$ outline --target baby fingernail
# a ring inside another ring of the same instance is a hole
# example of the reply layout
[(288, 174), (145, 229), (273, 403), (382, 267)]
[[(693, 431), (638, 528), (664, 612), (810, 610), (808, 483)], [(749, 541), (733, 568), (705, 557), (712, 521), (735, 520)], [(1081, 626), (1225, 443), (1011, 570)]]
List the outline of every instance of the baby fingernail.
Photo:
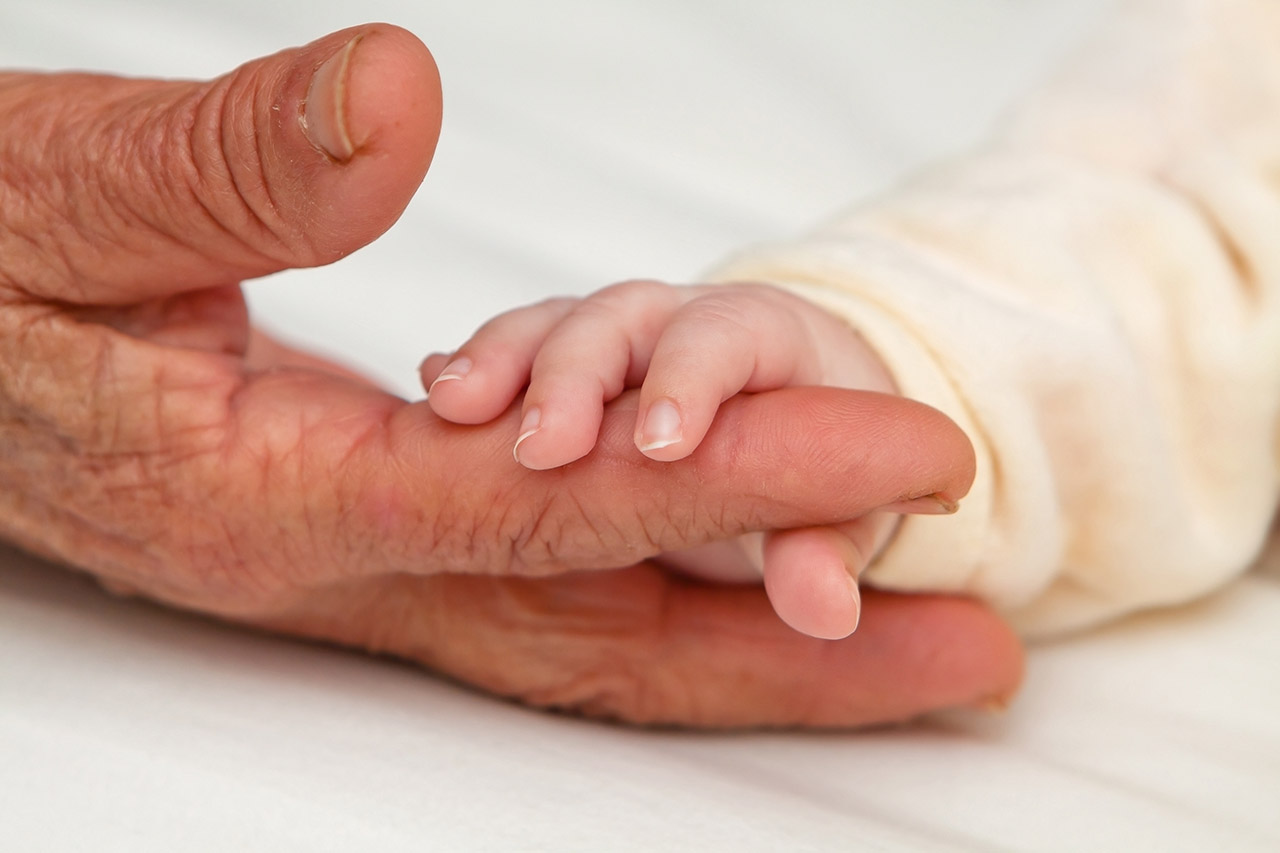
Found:
[(959, 502), (947, 499), (937, 494), (933, 494), (909, 500), (900, 501), (880, 508), (885, 511), (906, 514), (929, 515), (942, 515), (953, 514), (959, 510)]
[(538, 431), (540, 426), (541, 416), (540, 411), (537, 407), (533, 407), (526, 412), (521, 423), (520, 429), (520, 433), (513, 448), (513, 455), (517, 463), (520, 463), (519, 454), (519, 448), (521, 443)]
[(682, 437), (680, 412), (674, 403), (666, 399), (660, 399), (650, 406), (645, 416), (642, 427), (636, 441), (638, 447), (642, 452), (663, 448), (679, 442)]
[(472, 363), (470, 359), (466, 357), (460, 357), (449, 362), (435, 379), (428, 390), (428, 394), (439, 382), (462, 379), (472, 370)]

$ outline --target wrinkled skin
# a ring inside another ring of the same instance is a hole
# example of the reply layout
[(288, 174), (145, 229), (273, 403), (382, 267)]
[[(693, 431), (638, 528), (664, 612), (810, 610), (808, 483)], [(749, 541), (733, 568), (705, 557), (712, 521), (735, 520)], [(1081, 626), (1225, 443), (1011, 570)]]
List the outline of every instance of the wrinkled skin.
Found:
[(98, 577), (107, 587), (255, 626), (412, 658), (462, 681), (527, 703), (633, 722), (704, 726), (848, 726), (907, 718), (933, 708), (998, 701), (1016, 689), (1022, 662), (1015, 638), (983, 605), (961, 599), (866, 594), (862, 627), (848, 642), (823, 642), (791, 632), (774, 617), (760, 588), (702, 586), (664, 571), (653, 558), (750, 531), (849, 522), (886, 503), (930, 493), (958, 499), (972, 478), (972, 453), (955, 425), (926, 407), (881, 395), (806, 388), (734, 399), (694, 457), (667, 465), (642, 458), (630, 441), (635, 396), (621, 397), (608, 411), (600, 447), (584, 460), (554, 472), (526, 472), (510, 456), (516, 411), (484, 427), (455, 427), (337, 367), (256, 334), (250, 326), (239, 282), (280, 269), (330, 263), (377, 237), (396, 220), (426, 172), (440, 126), (440, 87), (430, 55), (412, 35), (383, 24), (349, 30), (247, 65), (211, 83), (133, 80), (84, 75), (0, 74), (0, 413), (0, 537)]

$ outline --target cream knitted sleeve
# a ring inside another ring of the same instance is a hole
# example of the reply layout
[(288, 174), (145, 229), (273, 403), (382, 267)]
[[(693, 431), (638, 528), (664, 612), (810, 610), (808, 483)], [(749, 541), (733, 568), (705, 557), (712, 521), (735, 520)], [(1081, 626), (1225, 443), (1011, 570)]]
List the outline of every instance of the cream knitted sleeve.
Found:
[(986, 148), (794, 243), (748, 251), (716, 272), (716, 280), (767, 280), (793, 289), (849, 319), (882, 355), (904, 394), (945, 410), (968, 432), (978, 452), (979, 477), (959, 513), (950, 517), (908, 518), (867, 578), (883, 588), (970, 591), (998, 605), (1028, 635), (1076, 629), (1142, 607), (1186, 600), (1212, 589), (1245, 568), (1265, 538), (1276, 503), (1280, 390), (1280, 0), (1149, 0), (1129, 3), (1065, 73), (1038, 93)]

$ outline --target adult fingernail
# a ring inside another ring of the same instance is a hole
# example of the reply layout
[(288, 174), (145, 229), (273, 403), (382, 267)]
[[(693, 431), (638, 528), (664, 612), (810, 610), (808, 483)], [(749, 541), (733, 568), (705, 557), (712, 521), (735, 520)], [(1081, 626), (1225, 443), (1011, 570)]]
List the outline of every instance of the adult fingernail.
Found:
[(880, 508), (885, 511), (906, 514), (929, 515), (942, 515), (953, 514), (959, 510), (959, 502), (947, 499), (937, 494), (933, 494), (909, 500), (899, 501)]
[(302, 116), (302, 126), (305, 134), (314, 145), (336, 161), (347, 161), (355, 154), (355, 148), (347, 122), (346, 98), (349, 67), (355, 48), (361, 37), (357, 36), (349, 41), (315, 71), (308, 90)]
[(861, 616), (861, 605), (860, 590), (858, 582), (856, 578), (850, 577), (849, 579), (851, 587), (854, 609), (854, 624), (849, 634), (856, 632)]
[(643, 452), (659, 449), (676, 443), (682, 439), (681, 418), (678, 408), (671, 400), (661, 399), (650, 406), (646, 414), (639, 434), (636, 441), (638, 448)]
[(460, 357), (449, 362), (428, 388), (428, 393), (442, 382), (462, 379), (472, 370), (472, 361), (466, 357)]
[(526, 412), (521, 423), (520, 429), (520, 433), (513, 448), (513, 455), (517, 463), (520, 463), (519, 452), (519, 447), (524, 441), (537, 432), (540, 427), (541, 415), (539, 408), (533, 407)]
[(1012, 702), (1012, 695), (1002, 694), (985, 697), (974, 704), (974, 708), (990, 714), (997, 715), (1002, 714), (1007, 711)]

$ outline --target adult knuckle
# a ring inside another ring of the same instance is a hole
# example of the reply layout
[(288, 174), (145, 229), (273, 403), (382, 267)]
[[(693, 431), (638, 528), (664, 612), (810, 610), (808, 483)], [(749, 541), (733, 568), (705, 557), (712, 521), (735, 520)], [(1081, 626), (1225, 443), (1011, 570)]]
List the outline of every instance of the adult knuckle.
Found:
[(504, 525), (503, 540), (511, 543), (512, 563), (528, 573), (543, 574), (580, 566), (583, 560), (606, 553), (611, 542), (617, 542), (616, 531), (606, 519), (598, 518), (570, 489), (552, 490), (539, 502), (529, 506), (522, 501), (523, 509), (515, 512), (504, 510), (502, 514)]
[[(255, 100), (261, 87), (252, 68), (243, 68), (191, 94), (157, 121), (158, 131), (149, 137), (158, 150), (154, 155), (171, 168), (152, 170), (156, 192), (171, 202), (164, 205), (165, 215), (197, 219), (182, 231), (170, 224), (166, 230), (181, 243), (185, 234), (218, 234), (238, 253), (249, 253), (274, 263), (317, 264), (334, 258), (323, 257), (307, 239), (306, 233), (278, 203), (268, 168), (272, 156), (269, 126), (256, 120)], [(173, 181), (175, 175), (185, 176), (185, 181)], [(208, 252), (207, 245), (193, 248)]]
[(453, 495), (453, 499), (435, 502), (421, 518), (421, 527), (427, 533), (420, 546), (431, 554), (432, 564), (444, 571), (469, 575), (539, 575), (553, 572), (560, 535), (556, 527), (552, 496), (532, 490), (528, 495), (522, 487), (523, 477), (518, 477), (503, 483), (489, 483), (479, 492), (474, 492), (461, 480), (440, 480), (439, 493)]
[[(600, 501), (594, 493), (583, 494), (573, 488), (546, 488), (541, 479), (527, 478), (537, 487), (526, 489), (519, 484), (490, 502), (479, 523), (471, 525), (471, 539), (479, 543), (473, 551), (478, 564), (491, 565), (529, 575), (546, 575), (581, 569), (610, 569), (634, 565), (673, 547), (680, 547), (703, 531), (716, 528), (716, 519), (706, 515), (695, 492), (676, 498), (663, 494), (641, 497), (627, 510)], [(483, 558), (476, 552), (492, 542), (502, 543), (502, 554)]]
[(68, 247), (83, 238), (86, 232), (109, 228), (114, 224), (110, 210), (90, 188), (95, 185), (73, 164), (85, 151), (102, 152), (102, 159), (109, 161), (114, 141), (91, 121), (86, 121), (85, 104), (92, 101), (97, 84), (94, 77), (82, 74), (76, 81), (83, 97), (72, 100), (52, 96), (63, 75), (31, 75), (0, 92), (0, 112), (14, 144), (6, 146), (0, 176), (0, 212), (4, 217), (0, 233), (0, 286), (21, 300), (25, 294), (74, 300), (82, 298), (77, 268)]

